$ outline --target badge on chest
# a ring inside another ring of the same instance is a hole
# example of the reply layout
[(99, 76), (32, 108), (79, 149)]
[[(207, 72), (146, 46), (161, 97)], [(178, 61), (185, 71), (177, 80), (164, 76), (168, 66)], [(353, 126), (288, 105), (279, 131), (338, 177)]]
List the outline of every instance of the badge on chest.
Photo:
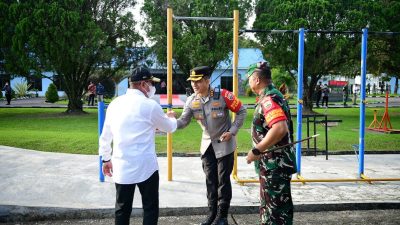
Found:
[(200, 103), (201, 105), (200, 101), (193, 101), (192, 104), (192, 108), (197, 109), (195, 108), (200, 108)]

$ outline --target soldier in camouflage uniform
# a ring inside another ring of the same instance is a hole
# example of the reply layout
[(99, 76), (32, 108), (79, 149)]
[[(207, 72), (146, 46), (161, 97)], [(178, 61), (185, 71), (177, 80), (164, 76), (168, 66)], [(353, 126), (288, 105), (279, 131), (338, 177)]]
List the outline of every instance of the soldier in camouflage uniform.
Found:
[(270, 225), (293, 224), (293, 205), (290, 184), (292, 174), (296, 172), (295, 159), (295, 154), (293, 146), (286, 147), (272, 152), (268, 152), (269, 148), (280, 146), (291, 143), (291, 124), (289, 108), (282, 94), (272, 84), (270, 68), (266, 62), (260, 62), (249, 67), (247, 74), (250, 87), (255, 94), (260, 95), (254, 113), (251, 133), (253, 142), (253, 149), (248, 152), (247, 159), (248, 164), (254, 161), (259, 165), (260, 195), (261, 204), (260, 209), (260, 223), (263, 225)]

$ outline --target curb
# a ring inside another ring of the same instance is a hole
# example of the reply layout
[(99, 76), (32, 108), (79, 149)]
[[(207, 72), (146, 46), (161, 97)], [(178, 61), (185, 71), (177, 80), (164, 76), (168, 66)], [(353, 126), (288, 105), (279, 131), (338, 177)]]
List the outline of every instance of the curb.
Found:
[[(59, 208), (55, 207), (32, 207), (22, 206), (0, 205), (0, 223), (13, 222), (43, 221), (46, 220), (59, 220), (82, 219), (101, 219), (114, 217), (114, 208), (94, 209)], [(378, 209), (382, 210), (393, 209), (400, 209), (400, 202), (390, 202), (384, 203), (380, 202), (376, 203), (373, 202), (369, 203), (343, 203), (321, 204), (304, 204), (294, 205), (294, 212), (309, 212), (332, 211), (372, 210)], [(194, 207), (192, 208), (160, 208), (159, 215), (161, 216), (176, 216), (199, 215), (205, 215), (209, 212), (207, 207)], [(257, 214), (259, 211), (257, 206), (230, 206), (230, 214)], [(132, 211), (132, 217), (142, 217), (142, 209), (134, 208)]]

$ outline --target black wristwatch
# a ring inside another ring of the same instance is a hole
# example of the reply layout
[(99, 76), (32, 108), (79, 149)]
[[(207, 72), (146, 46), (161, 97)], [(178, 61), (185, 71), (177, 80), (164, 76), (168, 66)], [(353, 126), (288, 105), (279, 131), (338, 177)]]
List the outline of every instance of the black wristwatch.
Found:
[(257, 156), (261, 154), (261, 151), (255, 147), (253, 147), (251, 151), (252, 151), (253, 154)]
[(110, 160), (102, 160), (103, 163), (110, 162)]

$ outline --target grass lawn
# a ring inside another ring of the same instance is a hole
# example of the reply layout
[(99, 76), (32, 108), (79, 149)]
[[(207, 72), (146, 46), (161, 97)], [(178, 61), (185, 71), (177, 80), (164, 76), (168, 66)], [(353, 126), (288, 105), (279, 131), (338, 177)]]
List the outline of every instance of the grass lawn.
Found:
[[(87, 115), (73, 116), (64, 114), (65, 109), (47, 109), (25, 108), (20, 109), (8, 108), (1, 108), (0, 113), (0, 145), (18, 147), (43, 151), (74, 153), (85, 154), (97, 154), (98, 145), (97, 122), (97, 109), (86, 109)], [(341, 119), (343, 122), (334, 127), (329, 127), (328, 133), (329, 147), (329, 151), (346, 150), (352, 150), (351, 145), (358, 144), (359, 137), (359, 110), (355, 108), (327, 109), (328, 118), (335, 119)], [(191, 124), (183, 130), (178, 130), (173, 136), (173, 147), (175, 152), (180, 152), (197, 153), (200, 145), (201, 130), (198, 124), (193, 120)], [(366, 151), (371, 150), (400, 150), (400, 134), (386, 134), (366, 131), (365, 140)], [(247, 118), (243, 127), (239, 132), (238, 137), (238, 147), (240, 152), (247, 152), (251, 146), (249, 129), (251, 124), (253, 109), (249, 109)], [(394, 108), (390, 110), (391, 121), (394, 128), (400, 129), (400, 108)], [(156, 140), (158, 152), (166, 152), (166, 135), (157, 135)], [(317, 141), (318, 148), (324, 148), (324, 127), (321, 125), (317, 125), (317, 133), (321, 134)], [(373, 118), (373, 109), (367, 107), (366, 112), (366, 126), (370, 124)], [(378, 110), (380, 120), (383, 113), (383, 107)], [(317, 109), (316, 112), (325, 113), (325, 109)], [(303, 126), (303, 137), (306, 136), (305, 126)], [(182, 111), (177, 109), (178, 114)]]

